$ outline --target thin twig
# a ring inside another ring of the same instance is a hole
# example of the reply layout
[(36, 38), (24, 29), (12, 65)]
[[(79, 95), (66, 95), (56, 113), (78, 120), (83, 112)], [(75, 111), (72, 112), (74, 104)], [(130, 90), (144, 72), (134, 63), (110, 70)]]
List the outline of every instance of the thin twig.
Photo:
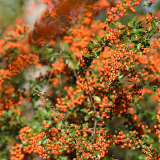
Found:
[(50, 80), (53, 73), (54, 68), (53, 68), (50, 74), (47, 82), (47, 87)]
[[(91, 102), (91, 104), (94, 110), (95, 115), (94, 118), (94, 131), (93, 138), (95, 142), (96, 140), (96, 130), (98, 121), (97, 120), (97, 112), (94, 105), (92, 96), (88, 86), (88, 82), (86, 74), (85, 73), (86, 84), (87, 82), (87, 87), (89, 95)], [(87, 71), (86, 70), (86, 72), (87, 72)]]

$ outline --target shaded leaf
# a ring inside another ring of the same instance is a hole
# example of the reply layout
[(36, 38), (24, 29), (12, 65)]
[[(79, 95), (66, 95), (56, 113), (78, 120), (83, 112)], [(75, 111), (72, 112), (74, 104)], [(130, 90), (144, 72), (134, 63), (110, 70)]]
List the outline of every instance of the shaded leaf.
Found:
[(88, 111), (87, 109), (86, 109), (82, 109), (79, 111), (86, 113), (87, 115)]
[(86, 117), (85, 115), (85, 121), (88, 121), (91, 117), (91, 115), (87, 115)]
[(95, 101), (100, 102), (102, 100), (97, 96), (95, 96), (93, 97)]
[(64, 43), (62, 47), (63, 52), (64, 51), (67, 51), (68, 45), (67, 43)]

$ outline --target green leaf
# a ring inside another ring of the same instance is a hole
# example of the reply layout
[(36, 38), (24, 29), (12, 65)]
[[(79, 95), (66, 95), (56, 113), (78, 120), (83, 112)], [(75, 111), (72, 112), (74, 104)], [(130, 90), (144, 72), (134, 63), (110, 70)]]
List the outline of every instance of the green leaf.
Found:
[(99, 42), (94, 42), (94, 45), (98, 47), (100, 46)]
[(86, 109), (82, 109), (79, 111), (86, 113), (87, 115), (88, 111), (87, 109)]
[(135, 37), (139, 37), (139, 32), (137, 32), (139, 31), (135, 32)]
[(94, 111), (91, 111), (87, 114), (90, 115), (94, 113)]
[(91, 54), (83, 54), (83, 56), (88, 58), (89, 57), (93, 57), (93, 55)]
[(101, 159), (100, 154), (101, 153), (97, 154), (97, 158), (100, 160)]
[(139, 51), (141, 47), (141, 43), (140, 42), (137, 46), (137, 48)]
[(138, 29), (138, 32), (148, 32), (146, 30), (142, 29)]
[(19, 93), (24, 93), (25, 92), (25, 88), (21, 89)]
[(130, 22), (129, 21), (128, 26), (132, 28), (133, 26), (132, 22)]
[(156, 28), (155, 22), (153, 21), (152, 20), (151, 25), (153, 28)]
[(67, 155), (66, 157), (59, 156), (59, 158), (57, 159), (62, 160), (68, 160), (68, 159)]
[(118, 30), (118, 28), (119, 22), (114, 22), (114, 24)]
[(147, 3), (149, 8), (150, 7), (151, 7), (153, 3)]
[(146, 155), (144, 154), (140, 155), (138, 158), (140, 159), (138, 160), (142, 160), (146, 159)]
[(154, 28), (153, 30), (151, 30), (149, 34), (150, 34), (151, 37), (154, 33), (155, 31), (155, 30)]
[(88, 96), (87, 98), (87, 102), (91, 103), (90, 102), (90, 100)]
[(92, 46), (91, 45), (88, 45), (85, 47), (84, 48), (90, 49), (88, 50), (92, 49)]
[(139, 28), (141, 25), (142, 27), (142, 21), (138, 20), (137, 20), (135, 24), (135, 26)]
[(145, 43), (145, 47), (148, 48), (150, 48), (150, 44), (147, 40)]
[(153, 28), (151, 25), (148, 29), (149, 33)]
[(129, 27), (133, 27), (134, 25), (135, 19), (136, 21), (137, 16), (136, 16), (132, 19), (133, 20), (129, 22), (128, 25)]
[(83, 123), (82, 126), (84, 128), (89, 125), (88, 124), (87, 122), (85, 123)]
[(129, 24), (130, 27), (133, 27), (134, 25), (135, 19), (136, 21), (137, 16), (135, 16)]
[(1, 129), (1, 131), (3, 131), (9, 128), (6, 126), (2, 126)]
[(64, 43), (62, 47), (63, 52), (64, 51), (67, 51), (68, 45), (68, 43)]
[(76, 65), (75, 70), (79, 70), (79, 68), (81, 67), (77, 66)]
[(102, 116), (98, 115), (95, 117), (100, 121), (102, 121), (101, 117)]
[(134, 34), (138, 31), (136, 29), (132, 29), (128, 32), (131, 34)]
[(49, 108), (50, 106), (49, 102), (46, 102), (46, 107)]
[(48, 113), (45, 108), (41, 108), (40, 110), (39, 108), (39, 111), (42, 115), (47, 116), (48, 114)]
[(98, 37), (98, 41), (101, 41), (103, 39), (100, 37)]
[(53, 52), (53, 48), (46, 48), (47, 52), (47, 54), (51, 54)]
[(87, 115), (86, 117), (85, 115), (85, 121), (88, 121), (91, 117), (91, 115)]
[(118, 82), (118, 86), (122, 87), (122, 83), (120, 82)]
[(57, 125), (56, 123), (56, 128), (60, 127), (64, 124), (60, 121)]
[(99, 48), (96, 52), (96, 53), (101, 52), (101, 48)]
[(150, 138), (147, 138), (147, 143), (152, 144), (154, 143), (154, 139)]
[(118, 77), (120, 81), (123, 77), (123, 75), (120, 75)]
[(132, 20), (132, 23), (134, 23), (137, 17), (136, 15)]
[(18, 96), (18, 94), (14, 93), (10, 96), (13, 98), (17, 98)]
[(138, 50), (134, 50), (134, 53), (137, 54)]
[(126, 32), (126, 28), (124, 29), (122, 29), (119, 34), (122, 35)]
[(48, 141), (47, 139), (43, 141), (42, 145), (45, 147), (47, 146), (45, 145), (49, 142)]
[(141, 50), (139, 54), (142, 55), (143, 55), (143, 52)]
[(8, 117), (10, 117), (13, 113), (13, 109), (9, 109), (8, 112)]
[(101, 100), (98, 96), (93, 96), (94, 100), (98, 102), (102, 101)]
[(141, 5), (146, 6), (147, 6), (147, 2), (144, 2), (145, 3)]
[(25, 146), (29, 145), (29, 142), (25, 141), (24, 141), (21, 143)]
[(44, 95), (50, 97), (50, 95), (48, 94), (46, 94)]

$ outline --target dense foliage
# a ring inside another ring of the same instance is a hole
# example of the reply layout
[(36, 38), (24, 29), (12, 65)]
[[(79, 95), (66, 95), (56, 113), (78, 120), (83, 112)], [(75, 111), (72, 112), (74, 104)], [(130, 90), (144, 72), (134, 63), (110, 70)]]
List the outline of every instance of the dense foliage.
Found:
[[(61, 0), (57, 1), (51, 0), (42, 0), (46, 3), (47, 8), (36, 22), (33, 30), (28, 30), (29, 26), (24, 24), (15, 26), (15, 29), (9, 32), (8, 35), (2, 35), (0, 41), (0, 141), (0, 158), (14, 160), (36, 159), (37, 156), (43, 159), (58, 159), (62, 160), (73, 159), (96, 159), (160, 159), (159, 149), (160, 129), (160, 47), (159, 28), (160, 22), (158, 18), (159, 12), (151, 12), (151, 6), (157, 1), (144, 2), (143, 6), (148, 12), (146, 17), (139, 16), (135, 16), (132, 20), (125, 24), (118, 22), (121, 17), (125, 18), (128, 12), (134, 14), (136, 11), (135, 6), (140, 5), (141, 0), (134, 1), (128, 0), (118, 1), (110, 3), (105, 0), (87, 0), (83, 1)], [(26, 77), (26, 71), (31, 68), (40, 73), (38, 77)], [(106, 17), (104, 22), (97, 18), (104, 11), (106, 11)]]

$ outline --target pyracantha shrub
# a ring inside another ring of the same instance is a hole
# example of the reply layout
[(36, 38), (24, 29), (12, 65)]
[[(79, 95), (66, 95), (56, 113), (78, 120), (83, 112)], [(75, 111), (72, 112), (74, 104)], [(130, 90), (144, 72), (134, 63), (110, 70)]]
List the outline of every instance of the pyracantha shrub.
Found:
[[(126, 13), (133, 14), (136, 12), (135, 6), (140, 5), (141, 0), (134, 1), (130, 0), (116, 1), (111, 3), (105, 0), (87, 0), (83, 1), (63, 0), (56, 1), (52, 0), (43, 0), (47, 7), (42, 13), (40, 18), (36, 22), (33, 30), (28, 30), (28, 25), (16, 25), (15, 30), (11, 31), (5, 36), (3, 35), (0, 40), (0, 63), (0, 85), (0, 156), (4, 159), (16, 160), (35, 159), (35, 158), (64, 160), (101, 159), (160, 159), (159, 148), (160, 128), (160, 47), (159, 14), (151, 11), (152, 4), (157, 1), (144, 2), (142, 8), (147, 9), (148, 13), (145, 18), (141, 16), (136, 16), (125, 24), (120, 23), (121, 17), (125, 19)], [(25, 78), (25, 73), (30, 67), (37, 71), (40, 70), (39, 77)], [(103, 13), (106, 13), (104, 22), (97, 18)], [(42, 73), (43, 68), (48, 68)], [(47, 90), (43, 91), (47, 86)]]

